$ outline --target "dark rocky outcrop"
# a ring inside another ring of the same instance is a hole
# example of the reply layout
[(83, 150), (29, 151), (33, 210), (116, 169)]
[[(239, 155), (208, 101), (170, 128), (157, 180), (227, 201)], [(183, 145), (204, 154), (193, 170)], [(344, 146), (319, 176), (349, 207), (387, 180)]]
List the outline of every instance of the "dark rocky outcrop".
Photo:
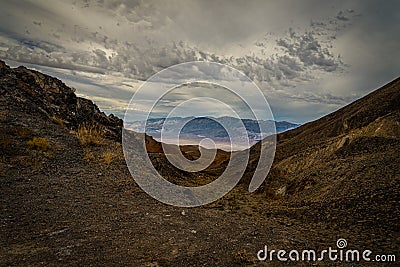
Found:
[(122, 120), (111, 114), (108, 116), (101, 112), (97, 106), (90, 100), (82, 98), (76, 96), (73, 88), (69, 87), (58, 79), (24, 67), (11, 68), (2, 61), (0, 61), (0, 101), (2, 105), (11, 105), (14, 109), (46, 118), (52, 119), (56, 118), (62, 120), (66, 127), (75, 130), (81, 125), (86, 124), (96, 124), (103, 131), (103, 135), (111, 139), (121, 141), (122, 124)]

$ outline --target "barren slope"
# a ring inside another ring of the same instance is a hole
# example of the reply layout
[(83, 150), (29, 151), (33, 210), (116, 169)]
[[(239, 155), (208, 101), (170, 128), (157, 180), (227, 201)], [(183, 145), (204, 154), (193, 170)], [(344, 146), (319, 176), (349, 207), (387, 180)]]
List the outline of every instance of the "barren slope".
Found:
[[(121, 121), (113, 116), (106, 116), (88, 100), (77, 98), (72, 90), (56, 79), (24, 68), (12, 69), (0, 63), (0, 208), (0, 266), (239, 266), (250, 265), (287, 266), (276, 261), (263, 263), (256, 260), (256, 253), (266, 245), (271, 249), (325, 249), (336, 244), (337, 238), (346, 238), (351, 248), (370, 249), (375, 253), (399, 253), (399, 166), (398, 105), (398, 80), (382, 95), (378, 90), (369, 102), (376, 103), (382, 99), (389, 104), (378, 111), (371, 110), (375, 105), (365, 106), (366, 114), (373, 114), (360, 124), (354, 123), (351, 116), (364, 108), (363, 100), (358, 101), (359, 107), (346, 108), (330, 118), (315, 122), (280, 136), (275, 165), (264, 189), (258, 194), (249, 194), (245, 185), (241, 184), (221, 200), (203, 207), (188, 209), (167, 206), (151, 198), (138, 187), (128, 172), (119, 142)], [(157, 150), (158, 144), (154, 143), (153, 156), (164, 166), (162, 153)], [(319, 134), (321, 122), (325, 120), (327, 133)], [(203, 173), (201, 179), (213, 179), (213, 174)], [(196, 150), (181, 148), (196, 158)], [(340, 264), (330, 262), (316, 263), (321, 266)], [(341, 123), (346, 117), (348, 127), (344, 129)], [(308, 261), (295, 265), (309, 266)], [(183, 173), (177, 173), (175, 179), (179, 179)]]

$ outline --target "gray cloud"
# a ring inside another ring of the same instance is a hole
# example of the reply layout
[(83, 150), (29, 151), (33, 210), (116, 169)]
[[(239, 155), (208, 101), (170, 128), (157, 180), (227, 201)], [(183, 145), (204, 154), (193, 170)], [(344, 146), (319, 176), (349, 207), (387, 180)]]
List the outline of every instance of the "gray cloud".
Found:
[[(84, 72), (102, 75), (115, 82), (115, 77), (144, 80), (159, 71), (174, 64), (190, 61), (212, 61), (230, 65), (242, 71), (252, 79), (277, 103), (285, 103), (287, 108), (296, 113), (290, 102), (315, 103), (327, 104), (330, 110), (336, 109), (397, 75), (400, 68), (398, 61), (399, 33), (399, 4), (395, 1), (388, 1), (383, 4), (375, 1), (336, 1), (332, 3), (309, 0), (269, 2), (261, 1), (147, 1), (54, 1), (11, 1), (3, 3), (0, 13), (0, 57), (25, 63), (71, 70), (74, 75), (82, 76)], [(93, 87), (87, 88), (87, 96), (100, 97)], [(305, 112), (303, 121), (314, 118)], [(281, 114), (291, 113), (278, 108)], [(117, 88), (109, 88), (117, 93)]]

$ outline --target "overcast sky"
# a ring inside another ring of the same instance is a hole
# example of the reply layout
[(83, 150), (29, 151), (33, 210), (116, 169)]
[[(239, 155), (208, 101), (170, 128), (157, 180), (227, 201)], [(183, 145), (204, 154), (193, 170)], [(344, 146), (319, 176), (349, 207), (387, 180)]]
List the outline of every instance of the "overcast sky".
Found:
[(110, 1), (106, 0), (90, 1), (39, 0), (35, 1), (11, 1), (0, 1), (0, 57), (12, 66), (25, 65), (55, 76), (77, 89), (77, 93), (93, 100), (105, 111), (122, 115), (132, 95), (145, 80), (159, 71), (174, 64), (196, 60), (223, 63), (238, 69), (253, 79), (267, 97), (276, 119), (302, 123), (318, 118), (343, 106), (399, 76), (400, 66), (400, 1), (238, 1), (234, 0), (216, 1)]

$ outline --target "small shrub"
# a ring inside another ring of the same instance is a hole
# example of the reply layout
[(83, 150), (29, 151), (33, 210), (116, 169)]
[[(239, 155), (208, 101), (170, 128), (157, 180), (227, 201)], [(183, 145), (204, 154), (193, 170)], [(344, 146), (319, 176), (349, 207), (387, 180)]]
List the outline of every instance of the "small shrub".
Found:
[(101, 134), (101, 132), (99, 128), (94, 125), (89, 126), (85, 124), (80, 126), (79, 125), (76, 135), (79, 141), (82, 145), (103, 145), (105, 141), (104, 137)]
[(56, 116), (53, 116), (52, 119), (53, 122), (59, 125), (64, 128), (66, 126), (64, 120)]
[(107, 165), (110, 165), (113, 160), (116, 156), (116, 154), (110, 151), (107, 151), (103, 153), (102, 162)]
[(34, 137), (33, 139), (27, 142), (27, 145), (32, 149), (43, 151), (48, 151), (51, 147), (46, 138), (38, 137)]

